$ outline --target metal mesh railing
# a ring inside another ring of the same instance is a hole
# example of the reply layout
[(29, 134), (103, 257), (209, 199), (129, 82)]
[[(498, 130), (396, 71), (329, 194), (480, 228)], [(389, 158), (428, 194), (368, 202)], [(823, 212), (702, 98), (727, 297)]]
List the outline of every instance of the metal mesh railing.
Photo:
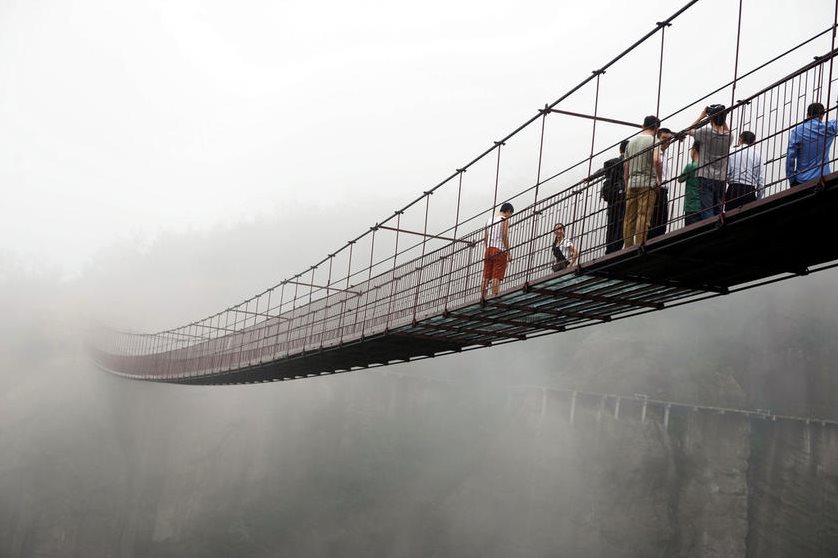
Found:
[[(430, 190), (314, 265), (236, 306), (183, 326), (150, 334), (135, 334), (100, 327), (91, 335), (91, 351), (98, 364), (120, 374), (150, 379), (177, 379), (225, 372), (296, 357), (381, 334), (481, 300), (484, 225), (499, 203), (507, 200), (522, 208), (509, 220), (510, 261), (502, 287), (517, 290), (528, 282), (553, 274), (553, 225), (563, 222), (578, 251), (581, 266), (605, 256), (609, 208), (601, 196), (604, 174), (597, 172), (619, 141), (596, 150), (597, 125), (633, 126), (625, 122), (599, 116), (600, 84), (606, 69), (653, 36), (660, 35), (663, 46), (666, 27), (695, 4), (694, 0), (649, 32), (643, 38), (493, 146)], [(662, 119), (664, 123), (701, 106), (710, 96), (744, 91), (743, 79), (757, 83), (765, 71), (808, 49), (821, 48), (818, 58), (730, 104), (725, 115), (733, 140), (745, 129), (756, 134), (754, 149), (762, 161), (763, 198), (787, 188), (786, 155), (790, 132), (806, 119), (806, 107), (813, 102), (825, 102), (828, 120), (836, 113), (834, 72), (836, 13), (829, 27), (745, 73), (738, 75), (738, 47), (734, 79)], [(583, 116), (593, 121), (588, 155), (550, 175), (544, 165), (547, 123), (555, 115)], [(660, 186), (666, 191), (665, 212), (657, 224), (666, 233), (684, 227), (687, 182), (679, 180), (690, 158), (687, 129), (678, 129), (666, 150), (663, 184), (650, 184), (662, 198)], [(501, 183), (504, 155), (514, 152), (516, 139), (537, 163), (534, 184), (523, 188), (515, 179)], [(582, 115), (556, 107), (587, 86), (594, 87), (594, 115)], [(821, 176), (837, 158), (834, 144), (824, 153)], [(712, 210), (723, 213), (731, 200), (723, 198)], [(664, 55), (662, 49), (657, 104), (659, 108)]]

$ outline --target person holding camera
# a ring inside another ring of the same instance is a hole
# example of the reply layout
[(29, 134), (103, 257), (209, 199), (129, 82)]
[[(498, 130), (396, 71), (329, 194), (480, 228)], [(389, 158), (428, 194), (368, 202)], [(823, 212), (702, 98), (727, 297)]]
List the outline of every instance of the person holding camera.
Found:
[(700, 218), (705, 219), (721, 213), (723, 208), (723, 202), (728, 168), (728, 156), (731, 145), (731, 139), (730, 130), (726, 123), (726, 106), (719, 104), (712, 104), (705, 108), (687, 131), (701, 146), (696, 174), (699, 188)]
[(834, 120), (823, 123), (825, 109), (822, 103), (811, 103), (807, 109), (807, 118), (804, 122), (793, 129), (790, 134), (786, 160), (786, 175), (792, 187), (820, 177), (822, 167), (824, 176), (830, 172), (826, 155), (829, 151), (833, 140), (838, 133), (838, 121)]
[(563, 223), (557, 223), (554, 228), (554, 236), (552, 248), (552, 252), (556, 260), (552, 267), (553, 272), (557, 272), (575, 265), (578, 258), (578, 251), (574, 245), (569, 239), (565, 237), (565, 229)]

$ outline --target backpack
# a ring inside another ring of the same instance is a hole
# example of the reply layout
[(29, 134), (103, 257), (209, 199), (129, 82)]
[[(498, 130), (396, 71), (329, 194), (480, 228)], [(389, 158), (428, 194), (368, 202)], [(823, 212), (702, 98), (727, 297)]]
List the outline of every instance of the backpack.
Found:
[(601, 190), (601, 198), (608, 203), (613, 203), (619, 200), (624, 191), (623, 158), (614, 158), (606, 161), (603, 166), (604, 180)]

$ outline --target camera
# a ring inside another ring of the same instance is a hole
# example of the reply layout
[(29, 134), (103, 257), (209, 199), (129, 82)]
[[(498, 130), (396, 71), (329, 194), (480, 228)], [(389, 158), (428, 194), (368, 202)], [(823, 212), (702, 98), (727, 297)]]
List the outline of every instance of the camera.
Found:
[(706, 106), (705, 111), (708, 116), (711, 116), (720, 112), (724, 111), (726, 107), (721, 104), (713, 104)]

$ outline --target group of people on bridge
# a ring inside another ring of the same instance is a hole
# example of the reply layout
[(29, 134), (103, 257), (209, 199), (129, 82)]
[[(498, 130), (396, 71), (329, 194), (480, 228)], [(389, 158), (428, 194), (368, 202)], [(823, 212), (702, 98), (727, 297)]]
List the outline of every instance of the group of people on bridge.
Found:
[[(755, 134), (750, 130), (741, 131), (735, 146), (726, 119), (726, 106), (718, 104), (707, 106), (686, 131), (676, 135), (669, 129), (661, 126), (658, 117), (646, 116), (641, 133), (620, 144), (620, 156), (605, 162), (602, 172), (604, 176), (600, 197), (607, 203), (606, 254), (643, 243), (648, 239), (665, 234), (669, 220), (669, 188), (673, 180), (685, 184), (683, 206), (684, 224), (689, 225), (764, 197), (765, 182), (762, 159)], [(791, 130), (786, 155), (786, 176), (792, 187), (829, 173), (826, 155), (838, 130), (838, 120), (823, 122), (826, 111), (821, 102), (808, 105), (806, 120)], [(688, 136), (692, 137), (690, 160), (677, 177), (671, 177), (670, 147), (675, 140), (683, 140)]]
[[(683, 217), (686, 226), (764, 197), (765, 181), (762, 158), (755, 133), (746, 129), (739, 134), (735, 146), (726, 120), (727, 110), (724, 105), (714, 104), (706, 107), (686, 130), (677, 134), (663, 126), (656, 116), (646, 116), (640, 133), (620, 144), (618, 157), (605, 161), (603, 169), (589, 178), (603, 178), (600, 196), (607, 205), (605, 254), (642, 244), (647, 240), (665, 234), (669, 221), (669, 188), (674, 180), (684, 184)], [(823, 104), (815, 102), (807, 107), (806, 119), (791, 130), (786, 153), (786, 176), (791, 187), (816, 179), (830, 172), (826, 155), (838, 131), (838, 120), (824, 121), (826, 111)], [(485, 252), (481, 296), (485, 299), (491, 286), (492, 295), (497, 295), (510, 259), (509, 220), (515, 209), (506, 201), (487, 222), (484, 235)], [(576, 264), (579, 254), (574, 244), (565, 234), (565, 224), (555, 223), (551, 248), (555, 261), (551, 269), (556, 272)], [(692, 137), (689, 161), (677, 176), (672, 176), (671, 146), (676, 141), (683, 141)]]

